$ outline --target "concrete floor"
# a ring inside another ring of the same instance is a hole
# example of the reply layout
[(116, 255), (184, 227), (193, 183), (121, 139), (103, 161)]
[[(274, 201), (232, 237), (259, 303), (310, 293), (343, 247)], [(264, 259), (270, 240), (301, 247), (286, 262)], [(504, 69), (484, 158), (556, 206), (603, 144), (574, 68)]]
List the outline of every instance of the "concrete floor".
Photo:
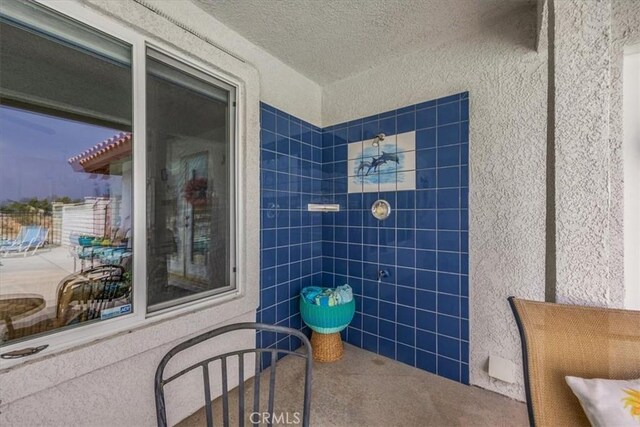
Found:
[(38, 294), (44, 298), (48, 306), (53, 305), (55, 308), (56, 291), (58, 283), (65, 277), (74, 272), (74, 262), (68, 247), (56, 246), (40, 249), (34, 254), (25, 256), (12, 254), (5, 257), (0, 257), (0, 295), (29, 293), (30, 294)]
[[(311, 426), (527, 426), (528, 422), (525, 404), (479, 388), (466, 386), (355, 347), (345, 344), (345, 355), (340, 361), (328, 364), (314, 363), (313, 372)], [(275, 413), (289, 412), (289, 422), (294, 420), (294, 412), (300, 411), (302, 399), (303, 360), (290, 355), (278, 361), (275, 400)], [(203, 408), (180, 423), (181, 427), (205, 425), (205, 413)], [(261, 403), (266, 402), (268, 393), (269, 368), (261, 374)], [(237, 425), (237, 389), (230, 396), (231, 425)], [(245, 403), (248, 408), (253, 402), (253, 379), (246, 382)], [(221, 414), (221, 402), (218, 398), (214, 403), (214, 415)], [(214, 425), (221, 425), (217, 416), (214, 420)], [(251, 425), (247, 417), (244, 425)]]

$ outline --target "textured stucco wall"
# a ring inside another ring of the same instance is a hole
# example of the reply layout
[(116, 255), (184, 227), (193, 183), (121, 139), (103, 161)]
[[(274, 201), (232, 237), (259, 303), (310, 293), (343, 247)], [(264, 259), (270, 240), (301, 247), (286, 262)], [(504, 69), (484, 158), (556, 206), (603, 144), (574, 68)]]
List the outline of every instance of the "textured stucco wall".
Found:
[(621, 291), (613, 293), (609, 281), (609, 166), (610, 42), (611, 14), (610, 1), (563, 0), (555, 2), (555, 95), (556, 119), (555, 123), (556, 173), (556, 258), (557, 273), (556, 302), (595, 305), (621, 305)]
[(498, 24), (473, 37), (458, 40), (438, 49), (411, 54), (325, 88), (323, 99), (323, 124), (329, 125), (412, 104), (419, 101), (468, 90), (470, 94), (470, 189), (471, 383), (520, 399), (524, 398), (521, 369), (516, 374), (519, 382), (511, 384), (489, 379), (485, 366), (490, 353), (505, 357), (520, 365), (520, 340), (506, 300), (509, 295), (540, 300), (544, 298), (544, 258), (546, 99), (546, 50), (536, 53), (536, 6), (532, 5), (497, 19)]
[[(321, 87), (316, 83), (231, 29), (190, 1), (186, 0), (140, 0), (143, 4), (147, 4), (212, 40), (221, 47), (244, 59), (258, 70), (260, 81), (260, 100), (285, 111), (289, 111), (302, 119), (312, 123), (321, 124)], [(109, 13), (120, 15), (133, 7), (131, 0), (79, 0), (89, 3)]]
[[(619, 293), (624, 281), (624, 231), (623, 227), (624, 205), (624, 198), (623, 143), (623, 62), (625, 46), (640, 45), (640, 1), (618, 0), (611, 0), (612, 18), (610, 60), (611, 65), (609, 150), (610, 164), (610, 204), (609, 229), (610, 245), (609, 249), (610, 281), (612, 288), (612, 301), (619, 302), (624, 298)], [(628, 282), (632, 287), (640, 285)], [(640, 235), (635, 237), (640, 240)]]

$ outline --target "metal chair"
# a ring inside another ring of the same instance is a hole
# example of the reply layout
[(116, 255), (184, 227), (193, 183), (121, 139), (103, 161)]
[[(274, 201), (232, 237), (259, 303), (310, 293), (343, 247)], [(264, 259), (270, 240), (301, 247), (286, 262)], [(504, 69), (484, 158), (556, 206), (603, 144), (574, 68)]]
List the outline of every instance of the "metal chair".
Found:
[[(279, 354), (287, 354), (305, 359), (304, 393), (302, 423), (304, 427), (309, 426), (312, 365), (312, 350), (308, 338), (298, 330), (285, 327), (249, 322), (229, 325), (209, 331), (186, 341), (172, 348), (162, 359), (156, 371), (155, 380), (155, 391), (157, 422), (159, 427), (167, 427), (167, 420), (164, 391), (165, 385), (197, 368), (202, 368), (204, 387), (205, 406), (207, 427), (213, 427), (213, 412), (209, 371), (209, 365), (217, 360), (221, 360), (222, 403), (223, 411), (223, 423), (225, 427), (229, 426), (229, 394), (227, 376), (227, 361), (229, 357), (238, 357), (239, 376), (238, 395), (238, 403), (239, 425), (243, 427), (245, 410), (244, 399), (244, 372), (245, 354), (255, 353), (255, 366), (253, 412), (260, 412), (260, 363), (262, 354), (270, 354), (272, 359), (269, 384), (268, 407), (268, 413), (272, 415), (274, 411), (275, 385), (276, 375), (276, 362)], [(303, 352), (272, 348), (258, 348), (238, 350), (211, 357), (186, 367), (177, 373), (165, 379), (164, 374), (165, 367), (174, 356), (181, 352), (207, 340), (231, 332), (241, 330), (250, 330), (270, 332), (291, 335), (301, 339)]]

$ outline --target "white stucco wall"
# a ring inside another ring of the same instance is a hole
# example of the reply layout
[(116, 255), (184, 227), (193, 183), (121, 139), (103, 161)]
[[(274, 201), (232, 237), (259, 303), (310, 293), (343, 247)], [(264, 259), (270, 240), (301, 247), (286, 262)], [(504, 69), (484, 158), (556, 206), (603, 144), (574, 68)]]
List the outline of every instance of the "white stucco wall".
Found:
[[(321, 87), (316, 83), (261, 48), (252, 43), (242, 36), (199, 8), (196, 4), (186, 0), (140, 0), (141, 3), (149, 5), (210, 39), (220, 46), (250, 63), (259, 71), (260, 85), (260, 100), (309, 122), (319, 126), (321, 121)], [(135, 7), (128, 0), (79, 0), (84, 1), (106, 12), (119, 16), (126, 16), (127, 11)]]
[[(623, 59), (625, 46), (640, 43), (640, 2), (624, 0), (607, 0), (603, 1), (556, 1), (556, 101), (557, 219), (558, 223), (557, 246), (557, 302), (615, 307), (623, 307), (625, 298), (625, 238), (632, 238), (624, 224), (625, 184), (623, 138)], [(627, 282), (628, 287), (638, 285)]]
[(556, 116), (555, 127), (556, 167), (556, 261), (557, 271), (556, 302), (591, 305), (621, 306), (623, 295), (620, 288), (609, 284), (609, 162), (610, 62), (611, 12), (610, 1), (595, 2), (578, 0), (555, 1), (555, 98)]
[[(610, 141), (610, 163), (611, 167), (610, 184), (610, 213), (609, 217), (610, 253), (610, 281), (616, 289), (620, 289), (620, 284), (625, 282), (625, 296), (640, 294), (639, 282), (622, 276), (626, 271), (623, 264), (635, 265), (635, 271), (640, 271), (637, 266), (640, 257), (628, 254), (634, 247), (640, 251), (640, 229), (629, 227), (625, 229), (628, 217), (633, 217), (638, 225), (639, 211), (624, 210), (630, 205), (638, 202), (638, 198), (626, 198), (634, 192), (626, 192), (626, 182), (640, 191), (640, 179), (633, 180), (638, 176), (638, 167), (631, 161), (625, 164), (625, 158), (633, 155), (628, 152), (628, 144), (623, 150), (623, 140), (631, 137), (631, 129), (623, 129), (623, 115), (629, 113), (628, 120), (637, 125), (639, 122), (640, 112), (636, 110), (635, 115), (623, 110), (624, 97), (633, 96), (623, 90), (623, 66), (625, 47), (636, 46), (636, 53), (640, 44), (640, 1), (612, 0), (612, 24), (611, 35), (612, 43), (610, 49), (611, 60)], [(640, 98), (640, 94), (636, 93), (636, 101)], [(625, 168), (630, 170), (623, 170), (623, 163)], [(629, 239), (630, 246), (626, 246)]]
[(520, 340), (506, 298), (510, 295), (532, 299), (544, 299), (545, 208), (546, 86), (547, 74), (546, 51), (536, 53), (536, 9), (533, 5), (525, 9), (516, 9), (508, 16), (501, 16), (497, 24), (480, 34), (454, 42), (437, 49), (414, 53), (326, 87), (323, 100), (323, 124), (329, 125), (467, 90), (470, 98), (470, 254), (471, 312), (470, 316), (471, 383), (520, 399), (524, 398), (521, 369), (516, 374), (519, 382), (511, 384), (489, 379), (485, 366), (490, 352), (509, 359), (520, 365)]

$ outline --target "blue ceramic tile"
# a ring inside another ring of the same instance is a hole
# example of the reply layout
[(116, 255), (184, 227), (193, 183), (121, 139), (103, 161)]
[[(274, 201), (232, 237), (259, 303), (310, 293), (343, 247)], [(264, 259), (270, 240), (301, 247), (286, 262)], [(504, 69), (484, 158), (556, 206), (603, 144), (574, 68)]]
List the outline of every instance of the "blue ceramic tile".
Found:
[(460, 254), (460, 273), (463, 274), (467, 274), (469, 273), (468, 268), (468, 254), (462, 253), (464, 254)]
[(378, 341), (377, 336), (366, 333), (363, 333), (363, 348), (369, 351), (371, 351), (377, 353), (378, 351)]
[(437, 216), (435, 210), (417, 210), (416, 213), (416, 228), (423, 229), (437, 229)]
[[(460, 381), (464, 384), (468, 385), (470, 384), (469, 377), (469, 365), (464, 363), (460, 363), (461, 369), (461, 374)], [(468, 355), (467, 358), (462, 360), (468, 360)]]
[(439, 313), (441, 313), (453, 316), (459, 316), (460, 312), (460, 298), (456, 296), (451, 295), (442, 293), (438, 293), (438, 299), (437, 297), (438, 306), (437, 308)]
[(465, 209), (461, 209), (460, 212), (460, 229), (463, 230), (468, 230), (469, 228), (469, 211)]
[(375, 137), (378, 133), (378, 123), (377, 116), (374, 120), (368, 121), (364, 121), (362, 126), (362, 130), (363, 134), (362, 133), (363, 140), (371, 139)]
[(436, 200), (437, 192), (434, 190), (428, 190), (424, 191), (416, 191), (416, 209), (436, 209)]
[(467, 99), (463, 99), (460, 103), (460, 120), (463, 121), (468, 121), (469, 119), (469, 100)]
[(362, 332), (350, 327), (347, 330), (347, 342), (357, 347), (362, 347)]
[(457, 165), (461, 162), (459, 160), (460, 154), (460, 144), (455, 144), (457, 145), (453, 145), (442, 147), (437, 148), (437, 163), (438, 167), (453, 166)]
[(460, 381), (460, 362), (456, 361), (442, 357), (438, 357), (437, 364), (438, 362), (438, 367), (437, 374), (446, 378), (456, 381)]
[(397, 199), (397, 209), (413, 209), (415, 206), (415, 191), (399, 191), (396, 193)]
[(396, 312), (397, 317), (396, 321), (400, 324), (407, 325), (413, 327), (415, 323), (415, 309), (410, 307), (398, 306), (397, 309), (397, 314)]
[(445, 251), (460, 251), (460, 233), (456, 231), (438, 231), (437, 236), (437, 249)]
[(396, 213), (396, 224), (398, 228), (415, 228), (415, 215), (414, 211), (410, 210), (397, 210)]
[(276, 109), (273, 107), (261, 101), (259, 104), (260, 108), (266, 110), (275, 114), (276, 113)]
[(267, 130), (271, 132), (276, 132), (276, 117), (273, 113), (263, 109), (261, 111), (261, 127), (263, 130)]
[(395, 329), (396, 328), (395, 323), (383, 320), (380, 320), (378, 324), (379, 330), (379, 336), (391, 340), (396, 340)]
[[(462, 122), (460, 125), (460, 142), (463, 143), (468, 143), (466, 144), (468, 147), (469, 137), (469, 129), (468, 122)], [(462, 164), (467, 164), (468, 162), (468, 152), (464, 152), (463, 155), (462, 159)]]
[(456, 101), (460, 99), (460, 94), (454, 94), (456, 95), (452, 95), (445, 97), (440, 98), (436, 100), (437, 104), (439, 105), (451, 102)]
[(400, 114), (397, 117), (397, 132), (398, 134), (412, 131), (416, 129), (415, 120), (416, 120), (416, 116), (414, 112), (408, 112), (410, 113)]
[(346, 145), (349, 141), (348, 142), (349, 135), (348, 131), (349, 132), (347, 127), (342, 127), (344, 128), (336, 129), (334, 132), (333, 143), (334, 147), (337, 146)]
[[(460, 126), (457, 122), (453, 124), (445, 125), (437, 127), (437, 146), (440, 147), (447, 146), (460, 143)], [(440, 163), (439, 166), (443, 166)], [(456, 162), (458, 160), (456, 157)]]
[(434, 169), (426, 169), (422, 170), (416, 170), (416, 185), (417, 189), (432, 189), (436, 188), (437, 179), (436, 170)]
[(384, 356), (390, 358), (395, 359), (395, 342), (393, 341), (382, 338), (380, 338), (379, 341), (379, 353)]
[(436, 126), (436, 119), (437, 117), (436, 108), (425, 108), (427, 109), (417, 110), (416, 113), (416, 129), (421, 129), (428, 128)]
[(435, 127), (430, 129), (417, 130), (416, 135), (416, 150), (421, 150), (431, 148), (435, 148), (437, 144), (437, 131)]
[(468, 173), (468, 166), (464, 166), (460, 167), (460, 185), (463, 187), (468, 187), (469, 178)]
[(437, 118), (438, 126), (440, 126), (460, 121), (460, 104), (456, 102), (445, 104), (437, 106)]
[(468, 320), (463, 320), (465, 319), (461, 320), (461, 338), (468, 341), (469, 339), (469, 325)]
[(386, 119), (381, 119), (379, 122), (379, 131), (387, 135), (391, 135), (396, 134), (396, 120), (395, 115), (394, 117), (384, 118)]
[(460, 273), (460, 265), (459, 258), (460, 258), (458, 253), (442, 252), (438, 252), (438, 271), (456, 273)]
[(276, 134), (272, 132), (264, 130), (261, 130), (261, 148), (264, 149), (272, 151), (276, 151)]
[(284, 136), (289, 137), (290, 135), (289, 120), (286, 118), (279, 115), (277, 115), (276, 118), (276, 133), (282, 136)]
[(396, 327), (397, 340), (402, 343), (409, 346), (415, 346), (415, 328), (407, 326), (398, 324)]
[(415, 366), (415, 348), (405, 345), (398, 343), (397, 346), (397, 360), (403, 363), (407, 364), (411, 366)]
[[(388, 302), (392, 302), (392, 303), (396, 301), (396, 286), (391, 284), (381, 282), (378, 285), (378, 295), (379, 299)], [(385, 310), (387, 309), (391, 310), (391, 308), (385, 305)], [(390, 312), (386, 318), (390, 318), (391, 314)]]
[(460, 185), (460, 168), (456, 166), (454, 167), (442, 167), (437, 170), (437, 178), (438, 188), (459, 187)]
[(417, 290), (415, 298), (416, 300), (415, 306), (421, 310), (436, 311), (437, 309), (437, 297), (435, 292), (419, 290)]
[(398, 247), (405, 248), (411, 248), (411, 249), (415, 248), (415, 231), (412, 229), (396, 229), (396, 243)]
[(460, 276), (457, 274), (447, 273), (443, 272), (439, 272), (437, 276), (437, 288), (438, 292), (441, 292), (456, 295), (460, 294)]
[(437, 100), (431, 100), (416, 104), (416, 109), (422, 109), (424, 108), (433, 107), (437, 105)]
[(415, 366), (418, 368), (435, 374), (437, 365), (436, 356), (434, 353), (426, 352), (427, 351), (416, 350), (416, 362)]
[(334, 134), (331, 132), (326, 131), (322, 133), (322, 148), (324, 149), (333, 147), (333, 140)]
[(432, 251), (424, 250), (416, 250), (416, 267), (421, 269), (434, 270), (436, 269), (436, 252)]
[(440, 335), (439, 335), (437, 340), (438, 350), (438, 354), (448, 357), (452, 359), (459, 360), (460, 356), (460, 340)]
[(437, 279), (436, 272), (432, 271), (420, 270), (416, 270), (416, 287), (420, 289), (426, 290), (437, 291)]
[(459, 230), (460, 226), (459, 214), (460, 210), (449, 209), (437, 210), (437, 228), (440, 230)]
[(461, 298), (460, 301), (460, 317), (467, 319), (469, 316), (469, 302), (468, 298)]
[[(462, 93), (321, 129), (286, 113), (261, 103), (261, 293), (257, 320), (309, 330), (301, 321), (297, 296), (303, 286), (351, 284), (356, 298), (357, 313), (350, 326), (341, 335), (347, 342), (432, 372), (468, 383), (468, 275), (468, 256), (468, 93)], [(347, 142), (373, 138), (379, 131), (391, 135), (416, 129), (416, 191), (347, 194)], [(389, 220), (377, 221), (369, 212), (369, 206), (379, 197), (389, 200), (394, 209)], [(258, 342), (284, 349), (295, 349), (301, 342), (289, 338), (276, 341), (275, 334), (258, 334)], [(304, 210), (308, 203), (339, 203), (341, 211), (334, 214), (309, 213)], [(379, 282), (377, 275), (380, 268), (389, 270), (390, 276)]]
[(416, 347), (421, 350), (428, 351), (434, 353), (436, 352), (436, 348), (437, 342), (436, 334), (418, 329), (416, 332)]
[(460, 250), (463, 252), (469, 252), (468, 239), (468, 231), (462, 231), (460, 234)]
[[(453, 317), (445, 315), (437, 315), (437, 326), (438, 334), (445, 335), (454, 338), (460, 338), (460, 319), (457, 317)], [(466, 358), (462, 360), (467, 360)]]
[(437, 235), (436, 231), (426, 230), (416, 230), (416, 248), (421, 249), (436, 249)]
[(416, 298), (416, 292), (414, 288), (410, 288), (402, 286), (396, 286), (396, 293), (397, 303), (403, 305), (412, 307), (415, 306)]
[(383, 319), (391, 321), (395, 321), (395, 304), (393, 304), (381, 301), (379, 304), (379, 314), (381, 319)]

